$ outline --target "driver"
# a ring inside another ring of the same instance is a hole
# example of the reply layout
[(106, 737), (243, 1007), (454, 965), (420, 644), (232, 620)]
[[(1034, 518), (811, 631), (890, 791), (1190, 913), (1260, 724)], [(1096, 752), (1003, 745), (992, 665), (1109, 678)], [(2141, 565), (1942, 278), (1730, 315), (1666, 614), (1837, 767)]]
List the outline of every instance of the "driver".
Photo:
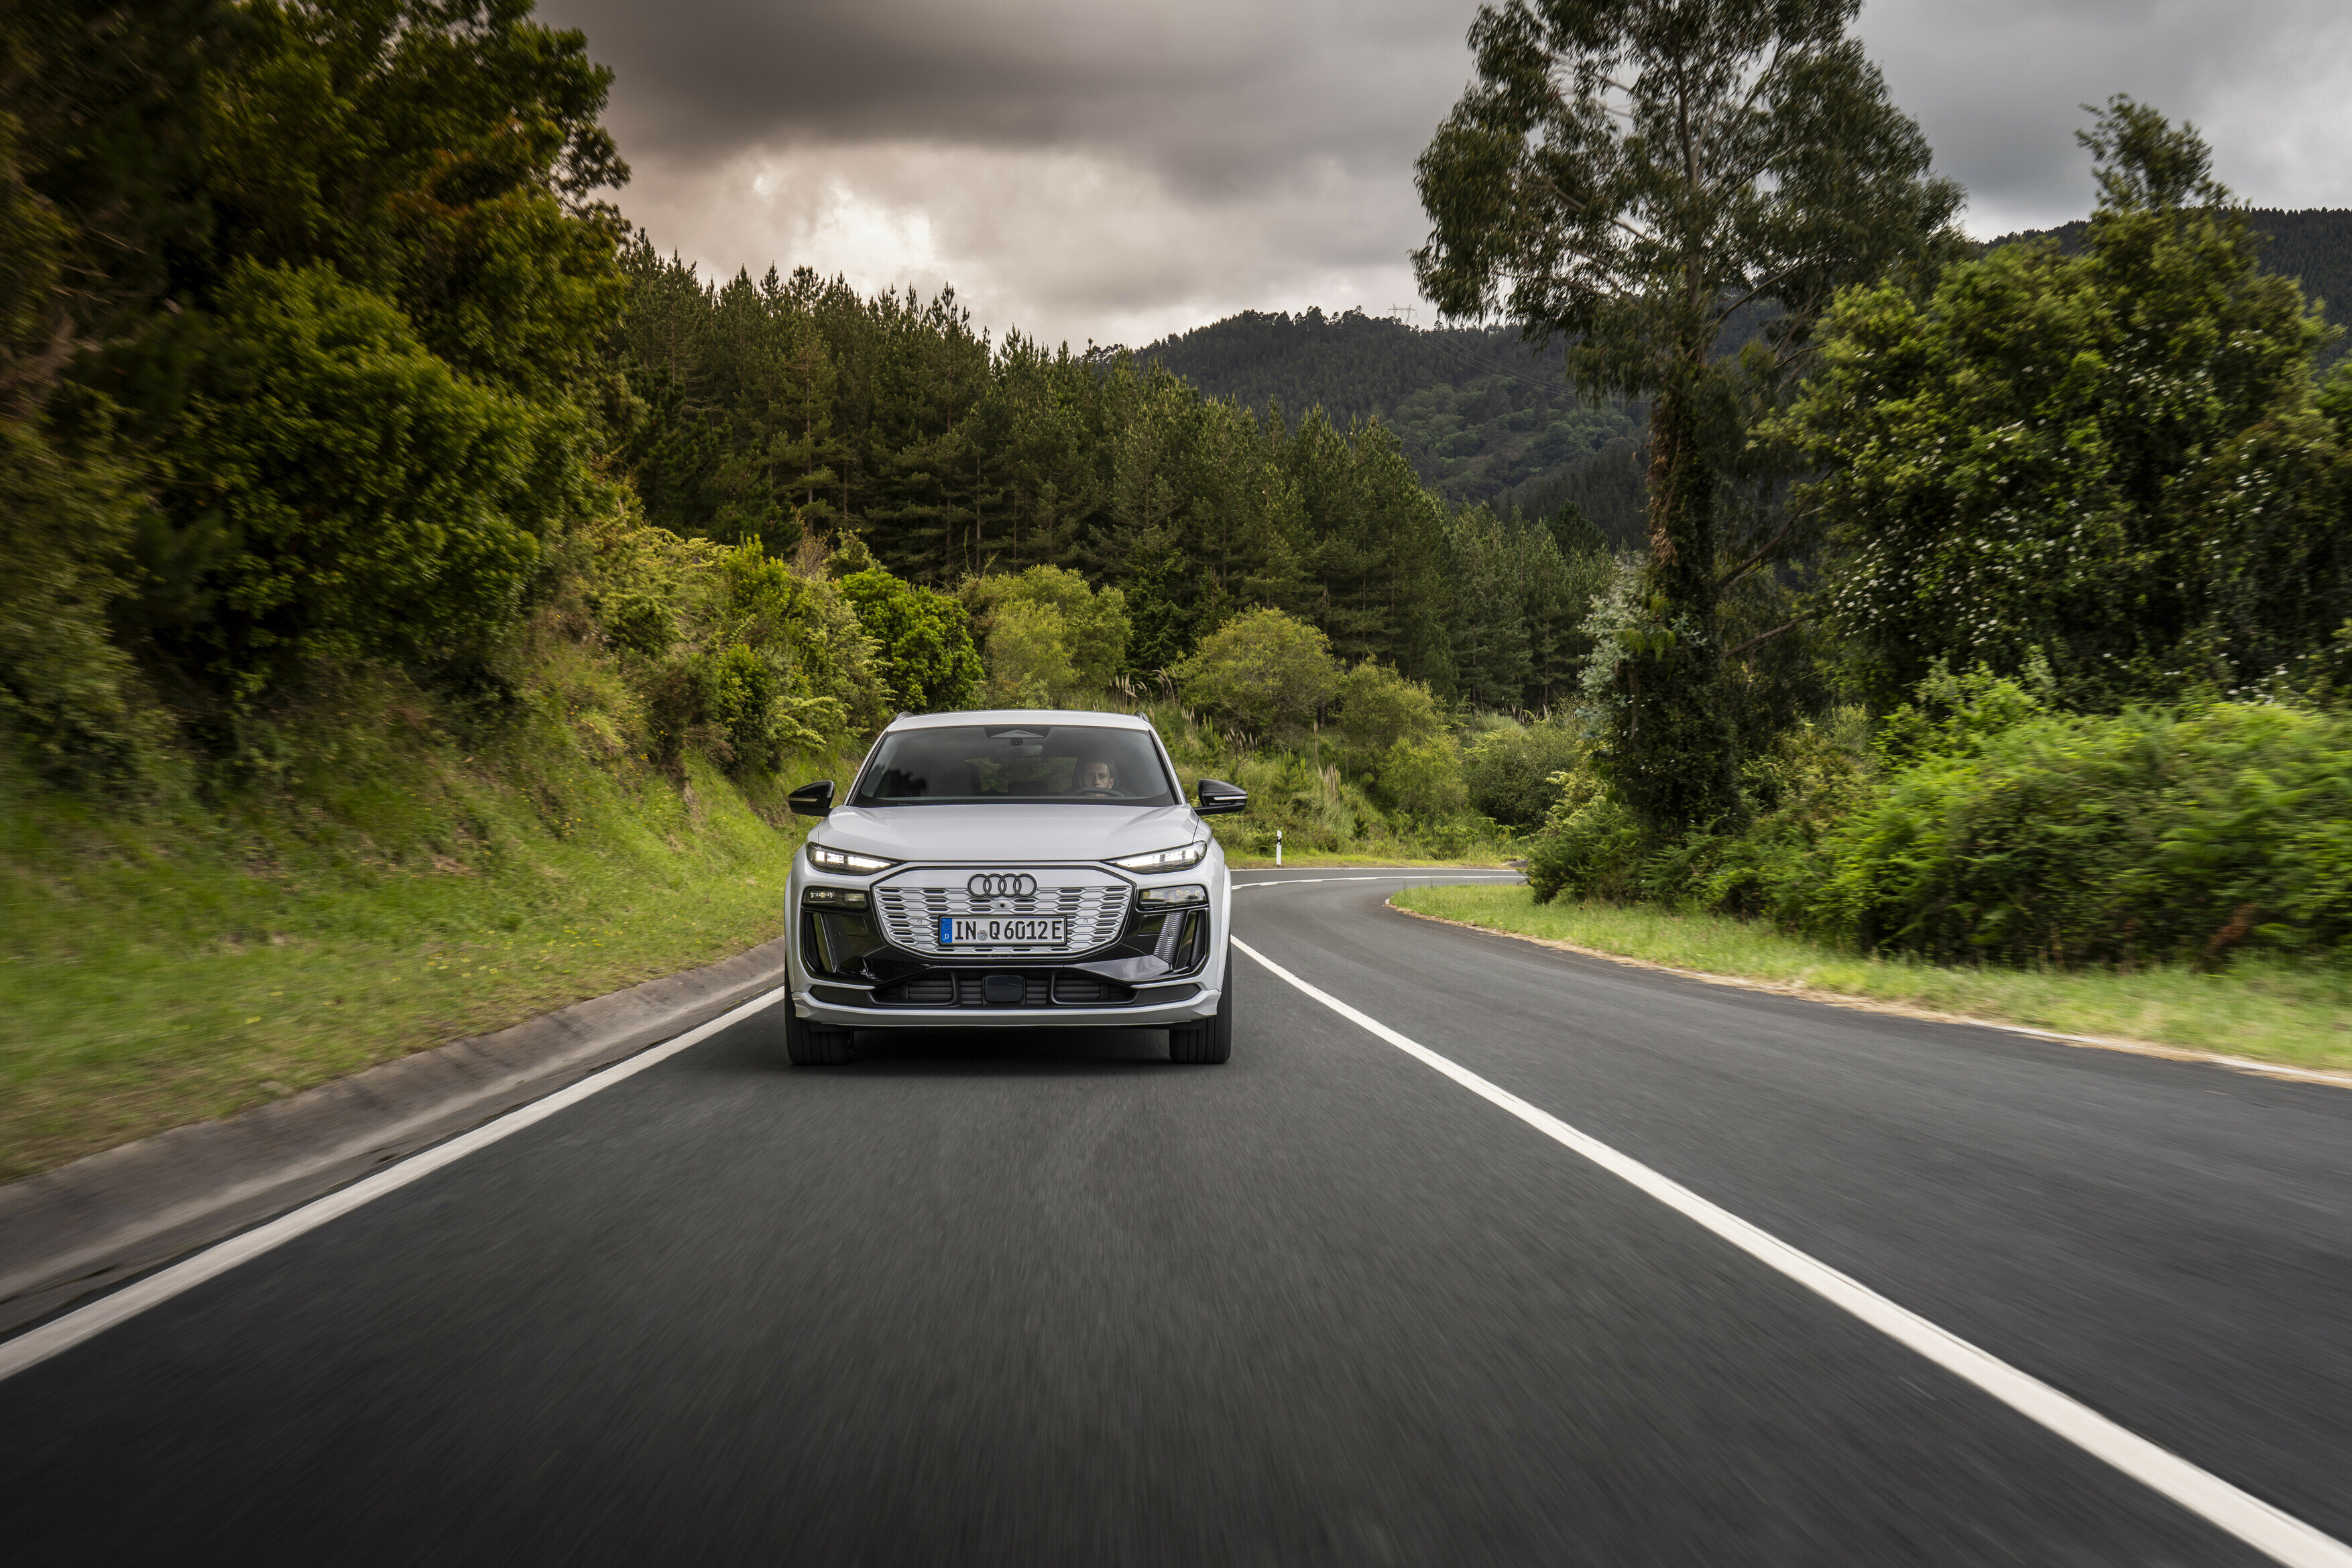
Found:
[(1117, 789), (1115, 768), (1108, 760), (1097, 758), (1080, 761), (1075, 770), (1071, 787), (1072, 792), (1109, 791)]

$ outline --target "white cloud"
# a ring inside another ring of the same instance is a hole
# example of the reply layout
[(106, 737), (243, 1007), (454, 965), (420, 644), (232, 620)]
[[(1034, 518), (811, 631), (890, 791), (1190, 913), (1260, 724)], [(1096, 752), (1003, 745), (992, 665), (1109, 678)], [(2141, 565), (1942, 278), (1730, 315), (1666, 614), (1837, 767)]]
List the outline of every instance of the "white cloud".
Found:
[(929, 143), (884, 144), (750, 150), (712, 167), (643, 171), (628, 193), (627, 211), (663, 245), (721, 278), (744, 267), (756, 276), (771, 262), (842, 274), (864, 292), (912, 285), (927, 295), (950, 283), (979, 322), (999, 334), (1011, 326), (1046, 341), (1140, 343), (1244, 308), (1365, 308), (1376, 314), (1413, 298), (1410, 268), (1391, 236), (1418, 219), (1408, 182), (1386, 192), (1328, 161), (1300, 164), (1281, 183), (1210, 200), (1179, 197), (1163, 176), (1112, 155), (1080, 148), (991, 149)]
[[(610, 120), (638, 172), (622, 204), (656, 240), (720, 274), (806, 264), (871, 288), (952, 283), (982, 324), (1057, 340), (1139, 342), (1243, 308), (1386, 308), (1414, 300), (1408, 255), (1427, 231), (1412, 184), (1412, 162), (1467, 81), (1470, 0), (1201, 0), (1105, 5), (1091, 0), (549, 0), (549, 19), (587, 30), (592, 55), (619, 70)], [(2083, 216), (2093, 193), (2077, 105), (2125, 91), (2208, 131), (2221, 179), (2263, 206), (2352, 205), (2352, 11), (2325, 0), (1869, 0), (1858, 26), (1897, 101), (1922, 121), (1942, 170), (1970, 188), (1969, 228), (1983, 236)]]

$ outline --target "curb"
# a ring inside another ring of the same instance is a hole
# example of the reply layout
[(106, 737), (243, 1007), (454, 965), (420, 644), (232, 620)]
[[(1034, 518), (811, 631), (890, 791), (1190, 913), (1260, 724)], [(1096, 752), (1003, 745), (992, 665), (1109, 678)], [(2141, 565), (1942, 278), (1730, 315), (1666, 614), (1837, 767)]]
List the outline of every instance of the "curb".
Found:
[(720, 962), (573, 1004), (508, 1029), (396, 1060), (223, 1119), (182, 1126), (0, 1187), (0, 1333), (5, 1333), (359, 1177), (370, 1171), (549, 1093), (614, 1062), (713, 1019), (785, 982), (788, 944), (781, 937)]

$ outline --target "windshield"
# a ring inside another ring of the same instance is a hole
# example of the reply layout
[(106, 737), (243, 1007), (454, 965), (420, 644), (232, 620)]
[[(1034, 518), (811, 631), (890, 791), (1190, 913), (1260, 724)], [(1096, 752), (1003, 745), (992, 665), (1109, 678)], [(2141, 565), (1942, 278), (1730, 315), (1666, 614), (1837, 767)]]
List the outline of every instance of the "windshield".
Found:
[(1169, 806), (1181, 803), (1149, 732), (1132, 729), (1059, 725), (926, 727), (898, 731), (886, 736), (860, 779), (850, 804), (861, 807), (942, 803), (1039, 802)]

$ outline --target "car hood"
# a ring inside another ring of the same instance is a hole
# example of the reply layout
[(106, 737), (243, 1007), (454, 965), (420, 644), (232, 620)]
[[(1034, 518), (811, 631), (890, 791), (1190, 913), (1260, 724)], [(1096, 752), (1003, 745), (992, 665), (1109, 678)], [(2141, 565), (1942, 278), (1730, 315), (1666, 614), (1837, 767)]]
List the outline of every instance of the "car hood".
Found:
[(1127, 808), (1114, 805), (986, 804), (836, 809), (811, 831), (812, 842), (904, 861), (1097, 861), (1135, 854), (1190, 842), (1202, 831), (1200, 819), (1189, 806)]

